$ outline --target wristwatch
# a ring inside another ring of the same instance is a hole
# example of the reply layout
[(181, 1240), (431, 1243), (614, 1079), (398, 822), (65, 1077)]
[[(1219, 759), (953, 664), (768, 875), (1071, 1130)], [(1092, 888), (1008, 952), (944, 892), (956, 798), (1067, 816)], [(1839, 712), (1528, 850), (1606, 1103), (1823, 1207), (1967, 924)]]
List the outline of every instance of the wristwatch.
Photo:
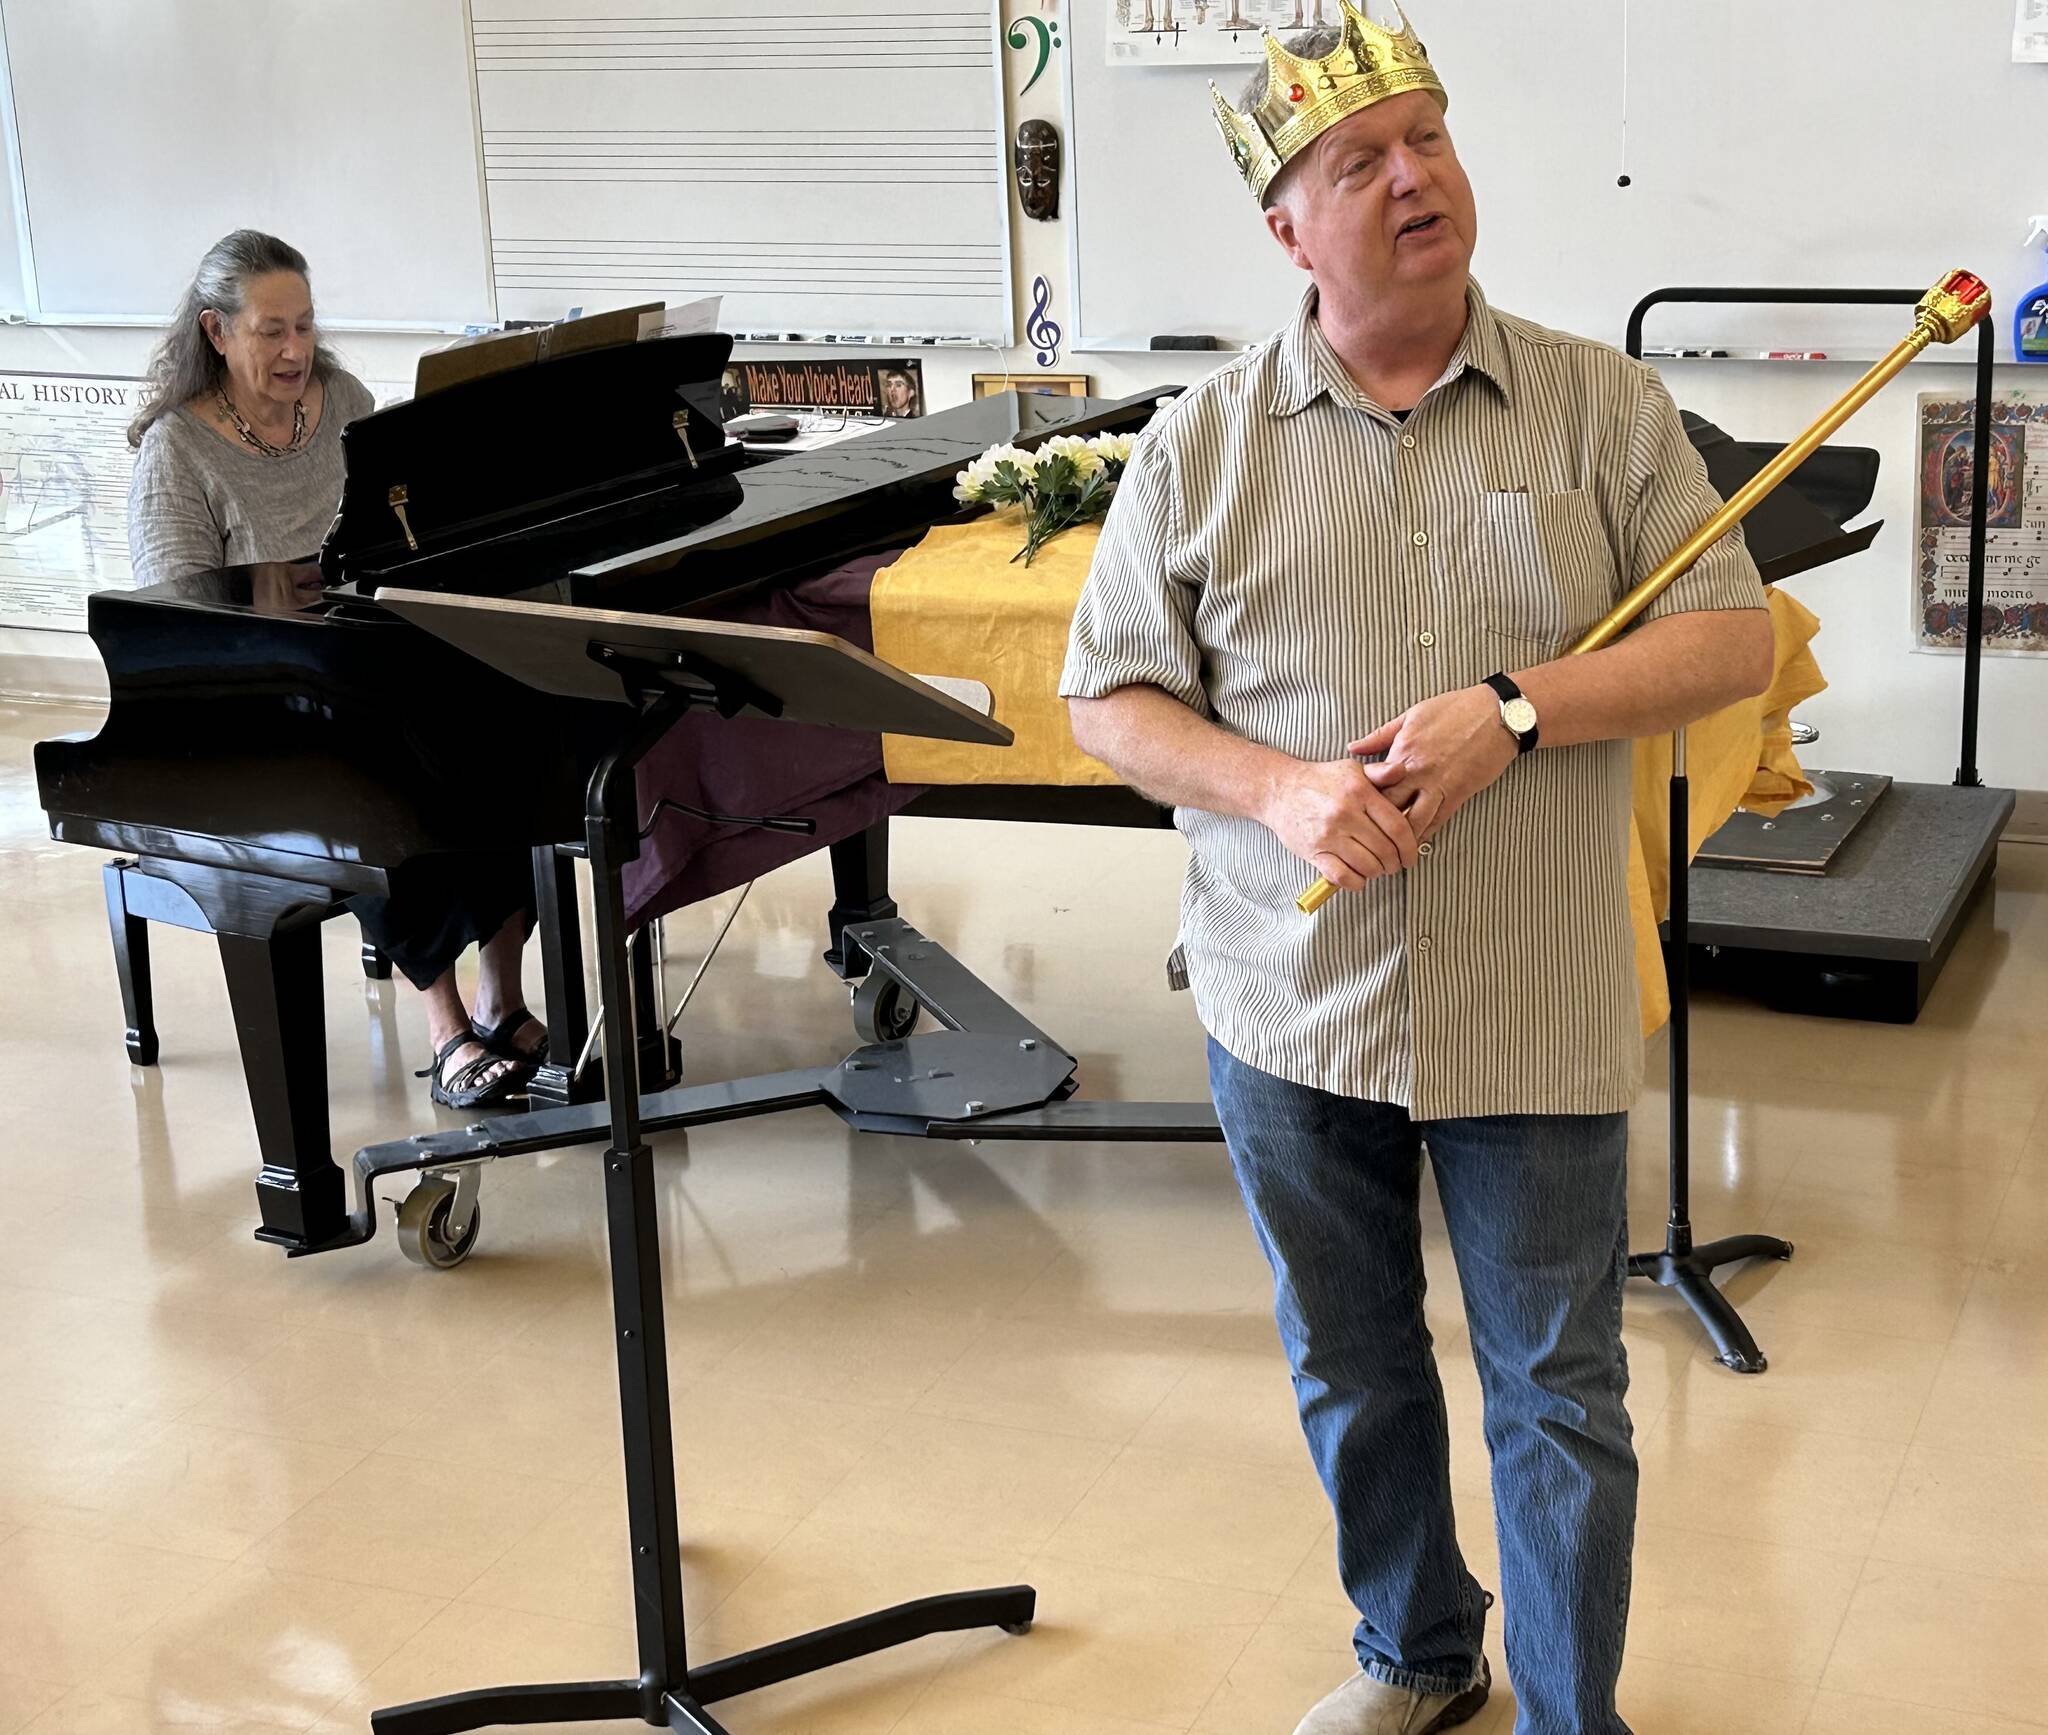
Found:
[(1496, 694), (1500, 702), (1500, 718), (1503, 725), (1516, 740), (1519, 753), (1527, 753), (1538, 745), (1538, 717), (1533, 703), (1526, 698), (1516, 683), (1504, 673), (1496, 673), (1486, 678), (1483, 684)]

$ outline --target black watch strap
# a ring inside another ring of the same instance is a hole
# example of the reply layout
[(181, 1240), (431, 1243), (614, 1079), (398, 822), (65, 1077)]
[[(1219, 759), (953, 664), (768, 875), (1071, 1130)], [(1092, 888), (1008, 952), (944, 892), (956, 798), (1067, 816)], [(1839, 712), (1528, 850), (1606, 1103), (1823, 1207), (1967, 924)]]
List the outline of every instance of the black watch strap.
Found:
[[(1524, 696), (1518, 685), (1506, 673), (1495, 673), (1485, 678), (1483, 684), (1494, 692), (1503, 706)], [(1516, 739), (1519, 753), (1526, 754), (1538, 745), (1538, 728), (1533, 722), (1527, 730), (1516, 730), (1509, 726), (1503, 714), (1503, 724)]]

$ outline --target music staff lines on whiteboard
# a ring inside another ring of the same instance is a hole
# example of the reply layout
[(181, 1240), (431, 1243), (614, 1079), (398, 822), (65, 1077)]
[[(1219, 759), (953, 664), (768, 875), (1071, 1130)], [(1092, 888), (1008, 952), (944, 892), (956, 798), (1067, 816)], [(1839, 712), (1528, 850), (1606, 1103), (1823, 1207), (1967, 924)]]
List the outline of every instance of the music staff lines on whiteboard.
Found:
[(768, 182), (790, 180), (811, 184), (835, 179), (871, 183), (884, 172), (893, 183), (988, 184), (1001, 175), (999, 142), (977, 134), (939, 129), (898, 129), (891, 132), (830, 132), (821, 130), (749, 134), (744, 141), (714, 132), (617, 131), (484, 132), (485, 173), (492, 180), (568, 180)]
[(998, 0), (649, 0), (467, 0), (497, 312), (504, 319), (549, 319), (568, 309), (721, 292), (730, 329), (866, 334), (911, 331), (1003, 342), (1013, 323), (1007, 216), (1010, 174), (1002, 105)]
[(622, 290), (642, 288), (672, 292), (685, 286), (695, 294), (761, 292), (779, 295), (843, 295), (854, 289), (885, 299), (928, 294), (934, 287), (963, 296), (999, 299), (1007, 293), (1001, 249), (967, 244), (929, 247), (840, 243), (673, 244), (502, 237), (493, 243), (493, 270), (501, 287), (537, 288), (588, 286)]
[(973, 69), (990, 65), (994, 51), (986, 10), (946, 8), (928, 11), (872, 12), (855, 19), (829, 13), (781, 14), (771, 35), (746, 19), (653, 16), (472, 20), (478, 72), (683, 70), (722, 73), (801, 70), (866, 71)]

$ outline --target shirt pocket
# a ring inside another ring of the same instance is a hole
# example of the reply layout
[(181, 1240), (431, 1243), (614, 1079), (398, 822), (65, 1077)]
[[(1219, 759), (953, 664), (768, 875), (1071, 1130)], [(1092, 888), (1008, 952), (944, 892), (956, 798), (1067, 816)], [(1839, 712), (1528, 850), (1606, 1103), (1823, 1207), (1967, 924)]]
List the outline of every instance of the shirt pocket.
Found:
[(1484, 495), (1476, 551), (1480, 617), (1489, 635), (1539, 649), (1551, 658), (1562, 654), (1605, 614), (1615, 600), (1616, 563), (1605, 527), (1591, 494), (1583, 488), (1557, 492), (1491, 492)]

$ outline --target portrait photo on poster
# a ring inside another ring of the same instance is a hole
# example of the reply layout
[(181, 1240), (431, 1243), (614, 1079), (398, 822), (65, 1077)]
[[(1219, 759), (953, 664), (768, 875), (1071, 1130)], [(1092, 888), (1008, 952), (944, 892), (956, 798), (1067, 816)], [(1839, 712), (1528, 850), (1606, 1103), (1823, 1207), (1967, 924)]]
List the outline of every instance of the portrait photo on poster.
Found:
[(926, 402), (921, 359), (907, 357), (870, 361), (741, 361), (730, 366), (721, 385), (721, 400), (741, 409), (815, 410), (891, 419), (923, 416)]

